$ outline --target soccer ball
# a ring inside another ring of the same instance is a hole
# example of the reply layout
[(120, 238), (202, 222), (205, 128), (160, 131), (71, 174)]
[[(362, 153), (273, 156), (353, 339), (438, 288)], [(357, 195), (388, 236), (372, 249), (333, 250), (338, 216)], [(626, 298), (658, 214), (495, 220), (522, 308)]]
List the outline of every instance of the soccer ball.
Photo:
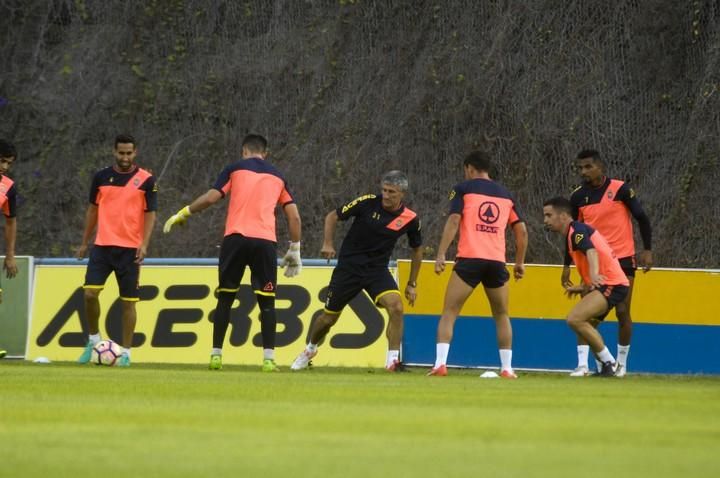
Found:
[(121, 355), (122, 351), (120, 345), (110, 340), (103, 340), (94, 345), (92, 350), (91, 361), (96, 365), (114, 366)]

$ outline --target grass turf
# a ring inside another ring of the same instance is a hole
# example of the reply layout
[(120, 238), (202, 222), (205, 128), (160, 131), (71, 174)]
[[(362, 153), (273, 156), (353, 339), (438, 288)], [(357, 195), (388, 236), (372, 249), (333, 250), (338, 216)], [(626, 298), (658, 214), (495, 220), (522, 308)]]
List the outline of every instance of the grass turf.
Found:
[(295, 373), (261, 373), (258, 367), (226, 366), (220, 373), (201, 366), (140, 364), (124, 369), (58, 363), (43, 365), (5, 360), (0, 363), (0, 431), (0, 477), (83, 477), (106, 476), (200, 477), (240, 476), (251, 477), (419, 477), (570, 477), (685, 477), (720, 476), (720, 377), (658, 376), (629, 376), (623, 379), (573, 379), (561, 374), (525, 373), (516, 381), (479, 379), (477, 371), (451, 370), (449, 377), (426, 377), (422, 368), (403, 374), (390, 374), (380, 370), (323, 368)]

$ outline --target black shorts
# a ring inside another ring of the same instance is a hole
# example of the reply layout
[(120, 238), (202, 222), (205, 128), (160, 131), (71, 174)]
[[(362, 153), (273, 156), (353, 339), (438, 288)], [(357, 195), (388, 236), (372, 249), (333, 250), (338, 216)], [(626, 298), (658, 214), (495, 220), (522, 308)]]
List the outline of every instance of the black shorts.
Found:
[(246, 237), (240, 234), (230, 234), (223, 239), (219, 259), (219, 285), (216, 292), (238, 292), (246, 266), (250, 266), (251, 276), (251, 286), (256, 294), (271, 296), (275, 296), (277, 277), (277, 243), (268, 240)]
[(509, 274), (506, 268), (505, 263), (491, 260), (470, 258), (457, 258), (453, 269), (463, 281), (473, 288), (477, 287), (481, 282), (485, 288), (498, 288), (503, 286), (509, 279)]
[(623, 302), (629, 293), (629, 287), (622, 285), (604, 285), (596, 289), (603, 294), (608, 304), (607, 312), (596, 318), (599, 320), (603, 320), (615, 306)]
[(629, 256), (618, 259), (621, 267), (627, 278), (634, 278), (637, 267), (636, 263), (635, 256)]
[(112, 246), (100, 246), (96, 245), (91, 248), (85, 277), (84, 288), (102, 290), (110, 274), (114, 271), (119, 289), (120, 300), (139, 301), (139, 281), (140, 265), (135, 263), (137, 248), (131, 248)]
[(362, 290), (366, 291), (373, 301), (377, 304), (379, 299), (388, 293), (394, 292), (399, 294), (398, 286), (389, 270), (385, 268), (377, 269), (370, 271), (364, 271), (345, 266), (337, 266), (334, 270), (328, 287), (327, 298), (325, 304), (325, 311), (334, 314), (339, 314), (348, 303)]

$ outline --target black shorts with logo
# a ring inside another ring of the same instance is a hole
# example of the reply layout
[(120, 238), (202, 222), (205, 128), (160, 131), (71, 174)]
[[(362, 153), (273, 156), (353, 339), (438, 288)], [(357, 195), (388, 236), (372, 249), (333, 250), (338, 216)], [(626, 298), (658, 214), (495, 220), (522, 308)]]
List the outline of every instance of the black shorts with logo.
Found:
[(618, 259), (621, 267), (627, 278), (631, 278), (635, 277), (635, 274), (637, 267), (635, 256), (629, 256)]
[(268, 240), (246, 237), (240, 234), (232, 234), (224, 237), (221, 247), (219, 259), (219, 281), (218, 292), (237, 292), (246, 267), (250, 267), (251, 275), (251, 284), (253, 291), (257, 294), (271, 296), (275, 296), (277, 277), (277, 243)]
[(91, 248), (85, 277), (84, 288), (93, 289), (103, 289), (109, 275), (114, 272), (116, 277), (121, 300), (135, 301), (139, 300), (139, 281), (140, 265), (135, 263), (137, 248), (132, 248), (112, 246), (100, 246), (96, 245)]
[(385, 268), (374, 268), (370, 270), (363, 270), (362, 267), (339, 265), (334, 269), (328, 289), (327, 298), (325, 304), (325, 311), (330, 313), (339, 314), (348, 303), (359, 293), (364, 289), (376, 304), (381, 297), (390, 292), (395, 292), (399, 294), (398, 286), (389, 270)]
[(463, 281), (473, 288), (477, 287), (481, 282), (485, 288), (498, 288), (503, 286), (509, 279), (509, 274), (504, 263), (499, 261), (471, 258), (457, 258), (453, 269)]
[(615, 306), (623, 302), (629, 293), (629, 287), (622, 285), (603, 285), (596, 289), (603, 294), (608, 304), (607, 312), (596, 318), (599, 320), (603, 320)]

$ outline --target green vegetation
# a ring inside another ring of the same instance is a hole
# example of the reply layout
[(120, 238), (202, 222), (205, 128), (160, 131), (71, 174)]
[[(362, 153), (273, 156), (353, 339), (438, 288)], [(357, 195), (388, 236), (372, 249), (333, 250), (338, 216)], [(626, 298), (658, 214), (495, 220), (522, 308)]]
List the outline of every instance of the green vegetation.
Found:
[(477, 371), (454, 371), (446, 378), (426, 377), (420, 368), (403, 375), (363, 369), (317, 369), (299, 373), (261, 373), (258, 367), (226, 366), (222, 372), (210, 372), (203, 366), (135, 364), (126, 370), (58, 363), (48, 365), (1, 361), (0, 430), (4, 442), (0, 452), (0, 477), (89, 476), (217, 477), (222, 476), (270, 477), (313, 476), (371, 477), (436, 476), (534, 477), (717, 476), (720, 444), (720, 377), (630, 376), (625, 379), (571, 379), (563, 375), (527, 373), (515, 381), (479, 379)]

